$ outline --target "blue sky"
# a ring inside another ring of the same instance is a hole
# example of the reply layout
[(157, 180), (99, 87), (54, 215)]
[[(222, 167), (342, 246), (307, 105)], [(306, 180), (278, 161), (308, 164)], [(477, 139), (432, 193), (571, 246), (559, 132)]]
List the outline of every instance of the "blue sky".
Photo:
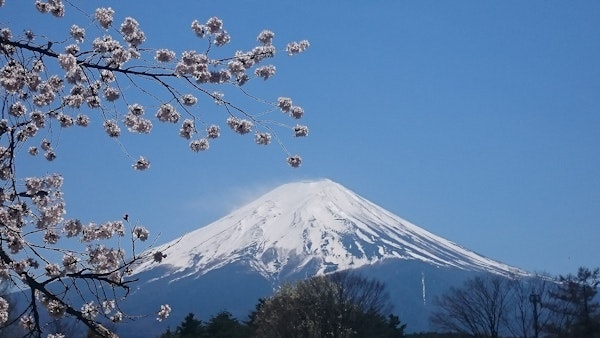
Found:
[[(145, 48), (202, 49), (206, 46), (188, 29), (192, 20), (219, 16), (233, 39), (226, 51), (250, 49), (261, 29), (274, 30), (278, 47), (294, 40), (308, 39), (312, 44), (307, 53), (289, 58), (281, 52), (274, 62), (278, 71), (273, 79), (250, 86), (254, 94), (271, 100), (288, 95), (304, 108), (311, 135), (305, 139), (292, 139), (282, 130), (281, 135), (290, 153), (300, 153), (305, 161), (300, 169), (288, 168), (283, 150), (275, 143), (267, 148), (254, 145), (252, 139), (225, 131), (207, 153), (193, 154), (174, 129), (155, 124), (155, 133), (147, 136), (123, 136), (122, 143), (133, 158), (144, 153), (152, 162), (152, 169), (141, 173), (130, 169), (131, 159), (101, 129), (101, 122), (86, 130), (55, 131), (58, 159), (49, 165), (40, 159), (23, 159), (26, 173), (61, 172), (65, 178), (65, 196), (70, 214), (87, 222), (117, 219), (125, 213), (146, 226), (163, 242), (206, 224), (281, 183), (305, 179), (330, 178), (396, 214), (428, 230), (489, 257), (525, 269), (556, 274), (574, 272), (579, 266), (600, 267), (600, 150), (600, 3), (596, 1), (301, 1), (184, 1), (151, 1), (145, 2), (103, 1), (89, 7), (104, 5), (115, 9), (118, 23), (126, 16), (136, 17), (148, 38)], [(9, 0), (0, 11), (0, 21), (17, 31), (23, 28), (46, 31), (52, 36), (65, 37), (74, 11), (67, 7), (67, 17), (59, 20), (36, 13), (32, 1)]]

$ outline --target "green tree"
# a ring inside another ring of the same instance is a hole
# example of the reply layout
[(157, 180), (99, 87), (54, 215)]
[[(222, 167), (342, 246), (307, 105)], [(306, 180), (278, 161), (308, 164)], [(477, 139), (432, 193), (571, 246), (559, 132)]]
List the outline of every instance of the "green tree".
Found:
[(167, 329), (164, 333), (159, 336), (159, 338), (176, 338), (178, 337), (176, 333), (172, 332), (170, 328), (167, 328)]
[(227, 311), (221, 311), (216, 315), (210, 318), (206, 326), (206, 337), (211, 338), (241, 338), (248, 337), (249, 335), (248, 327), (240, 322), (235, 318)]
[(251, 315), (251, 326), (256, 337), (275, 338), (284, 337), (288, 338), (329, 337), (336, 338), (359, 337), (403, 337), (405, 325), (401, 325), (397, 316), (386, 316), (391, 308), (384, 284), (378, 281), (365, 278), (353, 273), (343, 272), (330, 275), (317, 277), (282, 286), (272, 297), (259, 301), (256, 312)]
[(203, 325), (202, 321), (195, 319), (193, 313), (189, 313), (182, 322), (177, 328), (175, 332), (177, 337), (182, 338), (191, 338), (200, 337), (204, 335), (205, 331), (204, 325)]
[(404, 331), (406, 328), (407, 324), (402, 324), (398, 316), (397, 316), (393, 314), (389, 314), (387, 322), (388, 322), (387, 331), (387, 336), (388, 338), (399, 337), (404, 337), (405, 335)]
[(600, 282), (600, 269), (597, 268), (593, 270), (584, 267), (580, 267), (576, 275), (559, 276), (558, 280), (554, 288), (549, 291), (550, 301), (546, 306), (553, 312), (553, 321), (544, 328), (546, 332), (556, 337), (567, 338), (583, 337), (592, 338), (600, 337), (600, 304), (595, 299), (597, 292), (597, 288)]
[(193, 313), (189, 313), (175, 330), (174, 332), (168, 329), (159, 338), (245, 338), (250, 336), (250, 331), (247, 325), (240, 323), (229, 311), (222, 311), (213, 316), (205, 324), (200, 320), (195, 319)]

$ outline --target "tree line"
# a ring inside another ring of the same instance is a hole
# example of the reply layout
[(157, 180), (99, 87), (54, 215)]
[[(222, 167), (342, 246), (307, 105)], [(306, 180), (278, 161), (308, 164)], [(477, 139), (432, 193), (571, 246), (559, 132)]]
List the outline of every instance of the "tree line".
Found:
[(452, 288), (435, 300), (436, 310), (430, 318), (432, 325), (438, 329), (465, 334), (471, 337), (526, 337), (579, 338), (600, 338), (600, 306), (597, 296), (597, 288), (600, 281), (600, 270), (581, 267), (576, 274), (561, 275), (557, 278), (539, 277), (512, 279), (495, 276), (480, 276), (466, 281), (462, 287)]
[(392, 313), (389, 297), (382, 282), (348, 272), (335, 273), (283, 285), (273, 296), (260, 300), (246, 321), (240, 321), (226, 311), (220, 312), (206, 322), (196, 319), (192, 313), (188, 314), (178, 326), (163, 333), (159, 338), (180, 338), (189, 337), (212, 338), (222, 337), (241, 338), (259, 337), (272, 338), (314, 338), (321, 337), (344, 338), (390, 338), (394, 337), (433, 338), (500, 337), (600, 338), (600, 305), (596, 297), (600, 276), (600, 270), (581, 267), (576, 274), (561, 275), (556, 278), (545, 276), (510, 278), (494, 275), (482, 275), (466, 280), (462, 286), (449, 288), (445, 293), (433, 300), (435, 308), (430, 318), (431, 325), (438, 332), (426, 332), (409, 334), (405, 332), (407, 324), (401, 323), (400, 318)]
[(343, 338), (357, 337), (386, 338), (404, 337), (405, 324), (401, 323), (399, 317), (390, 312), (391, 304), (383, 283), (351, 272), (341, 272), (323, 276), (319, 276), (293, 283), (284, 284), (273, 296), (259, 300), (255, 310), (251, 312), (247, 321), (241, 322), (234, 318), (229, 312), (223, 311), (212, 317), (205, 323), (194, 318), (192, 313), (188, 314), (180, 325), (163, 333), (159, 338), (186, 338), (190, 337), (211, 338), (224, 337), (239, 338), (252, 337), (275, 338), (283, 337), (290, 338), (315, 338), (320, 337)]

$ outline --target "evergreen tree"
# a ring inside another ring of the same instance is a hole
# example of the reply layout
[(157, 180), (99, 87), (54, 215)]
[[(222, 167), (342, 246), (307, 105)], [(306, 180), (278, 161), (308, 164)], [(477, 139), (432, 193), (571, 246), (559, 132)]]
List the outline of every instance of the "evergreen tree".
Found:
[(181, 338), (191, 338), (202, 337), (204, 333), (204, 328), (203, 323), (199, 320), (195, 319), (193, 313), (189, 313), (184, 319), (182, 323), (177, 327), (176, 331), (176, 337)]
[(245, 338), (250, 337), (250, 331), (247, 325), (238, 321), (229, 311), (222, 311), (211, 317), (207, 323), (204, 323), (200, 320), (195, 319), (193, 313), (188, 314), (174, 332), (169, 329), (160, 336), (160, 338)]
[(248, 336), (248, 330), (247, 326), (241, 323), (236, 319), (232, 315), (232, 314), (226, 311), (221, 311), (216, 315), (212, 317), (208, 322), (206, 326), (207, 337), (212, 338), (242, 338)]
[(170, 328), (167, 328), (167, 331), (160, 335), (159, 338), (176, 338), (178, 337), (176, 333), (172, 332)]
[(600, 337), (600, 305), (595, 298), (600, 280), (600, 269), (591, 270), (584, 267), (580, 267), (576, 275), (559, 276), (559, 280), (554, 289), (550, 291), (551, 302), (545, 305), (553, 312), (554, 316), (552, 323), (545, 328), (546, 332), (558, 337), (571, 338), (585, 337), (590, 338), (595, 338)]

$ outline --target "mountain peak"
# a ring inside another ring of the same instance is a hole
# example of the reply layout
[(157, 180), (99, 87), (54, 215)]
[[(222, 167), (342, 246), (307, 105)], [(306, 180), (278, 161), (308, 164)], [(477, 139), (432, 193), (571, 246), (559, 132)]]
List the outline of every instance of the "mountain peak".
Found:
[[(156, 249), (166, 251), (167, 257), (162, 261), (170, 270), (169, 275), (176, 274), (179, 278), (192, 275), (201, 275), (229, 264), (238, 263), (246, 264), (266, 277), (273, 280), (301, 273), (308, 274), (320, 274), (373, 264), (389, 259), (420, 260), (435, 266), (457, 267), (464, 270), (483, 271), (506, 275), (525, 273), (520, 270), (479, 255), (431, 233), (391, 213), (361, 197), (343, 186), (328, 179), (289, 183), (278, 187), (217, 221), (184, 235), (181, 239), (166, 244)], [(149, 261), (137, 267), (136, 272), (148, 270), (154, 267)]]

